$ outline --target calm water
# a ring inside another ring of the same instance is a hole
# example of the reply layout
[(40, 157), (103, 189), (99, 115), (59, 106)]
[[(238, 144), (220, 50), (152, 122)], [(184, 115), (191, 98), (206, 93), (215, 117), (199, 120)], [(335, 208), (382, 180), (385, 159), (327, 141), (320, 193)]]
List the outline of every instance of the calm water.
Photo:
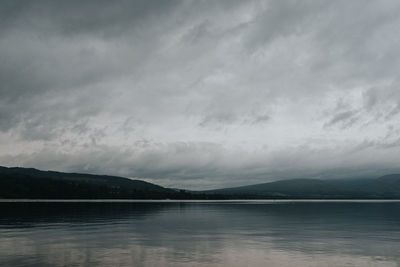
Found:
[(0, 266), (400, 266), (400, 202), (249, 202), (204, 202), (90, 203), (20, 203), (0, 202)]

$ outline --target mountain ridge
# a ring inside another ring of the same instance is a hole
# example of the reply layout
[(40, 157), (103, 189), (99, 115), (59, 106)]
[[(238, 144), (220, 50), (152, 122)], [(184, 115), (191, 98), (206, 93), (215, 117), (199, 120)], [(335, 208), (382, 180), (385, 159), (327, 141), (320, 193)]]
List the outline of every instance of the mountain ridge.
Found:
[(52, 171), (42, 171), (34, 168), (6, 167), (0, 167), (0, 198), (28, 198), (82, 198), (84, 195), (87, 198), (138, 198), (150, 196), (156, 198), (164, 198), (164, 195), (172, 193), (170, 189), (154, 184), (140, 180), (136, 180), (117, 176), (101, 175), (74, 173), (68, 173)]
[(257, 199), (336, 199), (354, 198), (375, 199), (400, 199), (400, 174), (391, 174), (372, 179), (359, 179), (352, 182), (306, 178), (299, 178), (235, 187), (197, 191), (168, 188), (141, 180), (116, 176), (76, 173), (68, 173), (53, 171), (44, 171), (33, 168), (9, 167), (0, 167), (0, 198), (22, 199), (20, 198), (35, 199), (41, 198), (48, 199), (156, 199), (236, 199), (242, 198)]

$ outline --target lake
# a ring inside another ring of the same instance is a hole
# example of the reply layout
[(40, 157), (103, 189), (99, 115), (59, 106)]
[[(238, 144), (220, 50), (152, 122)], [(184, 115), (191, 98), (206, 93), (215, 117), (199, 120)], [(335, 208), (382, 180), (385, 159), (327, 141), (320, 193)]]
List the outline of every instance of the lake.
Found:
[(17, 202), (1, 201), (0, 206), (0, 266), (184, 266), (358, 266), (400, 266), (400, 202), (392, 201), (209, 201), (183, 201), (104, 202), (100, 201), (88, 202)]

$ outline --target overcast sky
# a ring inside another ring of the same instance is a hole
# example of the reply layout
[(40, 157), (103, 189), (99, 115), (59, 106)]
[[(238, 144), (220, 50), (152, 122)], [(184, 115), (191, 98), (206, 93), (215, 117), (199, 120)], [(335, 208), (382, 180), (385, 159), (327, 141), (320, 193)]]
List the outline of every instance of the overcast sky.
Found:
[(34, 167), (39, 169), (117, 175), (143, 179), (162, 185), (198, 189), (242, 185), (296, 177), (327, 178), (370, 177), (400, 171), (400, 1), (388, 1), (210, 1), (39, 1), (0, 1), (0, 165), (9, 166)]

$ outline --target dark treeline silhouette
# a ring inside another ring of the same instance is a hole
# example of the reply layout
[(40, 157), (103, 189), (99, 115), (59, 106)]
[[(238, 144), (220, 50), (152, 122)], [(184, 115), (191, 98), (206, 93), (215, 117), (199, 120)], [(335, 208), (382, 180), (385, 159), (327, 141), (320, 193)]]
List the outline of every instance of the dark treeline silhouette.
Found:
[(113, 176), (55, 172), (51, 171), (42, 171), (31, 168), (12, 168), (0, 167), (0, 198), (7, 199), (400, 199), (400, 174), (393, 174), (374, 179), (321, 180), (315, 179), (294, 179), (239, 187), (202, 191), (191, 191), (180, 189), (171, 189), (143, 181)]

